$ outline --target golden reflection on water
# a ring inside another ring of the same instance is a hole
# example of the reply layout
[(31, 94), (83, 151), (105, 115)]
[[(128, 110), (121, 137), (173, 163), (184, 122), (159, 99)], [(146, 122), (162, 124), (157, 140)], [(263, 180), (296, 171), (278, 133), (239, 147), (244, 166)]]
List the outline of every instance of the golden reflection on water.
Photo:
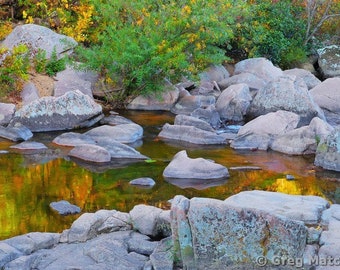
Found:
[[(325, 174), (313, 166), (313, 157), (301, 157), (284, 155), (270, 151), (236, 151), (226, 146), (198, 146), (159, 141), (156, 136), (164, 122), (172, 122), (174, 116), (164, 113), (130, 112), (125, 116), (144, 126), (145, 132), (145, 138), (137, 150), (155, 160), (154, 163), (139, 162), (126, 166), (120, 166), (101, 172), (94, 172), (72, 161), (62, 158), (57, 158), (52, 160), (33, 162), (33, 156), (14, 153), (0, 153), (0, 240), (16, 235), (34, 231), (60, 232), (68, 227), (80, 215), (61, 217), (49, 208), (49, 204), (54, 201), (65, 200), (77, 205), (85, 212), (92, 212), (102, 209), (115, 209), (121, 211), (130, 211), (134, 205), (142, 203), (156, 206), (165, 209), (169, 208), (168, 200), (179, 194), (189, 197), (209, 197), (219, 199), (224, 199), (241, 191), (258, 189), (281, 192), (291, 194), (316, 195), (326, 198), (331, 202), (340, 203), (340, 191), (339, 174), (330, 172)], [(195, 187), (180, 188), (183, 183), (170, 184), (162, 176), (162, 172), (174, 155), (183, 149), (187, 150), (189, 157), (202, 157), (211, 159), (229, 168), (237, 166), (259, 166), (262, 170), (243, 171), (229, 170), (230, 178), (223, 181), (216, 186), (205, 182)], [(137, 187), (129, 185), (129, 181), (139, 177), (151, 177), (156, 181), (156, 185), (151, 189)], [(3, 140), (0, 144), (0, 150), (8, 150), (12, 143)], [(285, 178), (288, 173), (295, 177), (295, 181), (290, 181)]]

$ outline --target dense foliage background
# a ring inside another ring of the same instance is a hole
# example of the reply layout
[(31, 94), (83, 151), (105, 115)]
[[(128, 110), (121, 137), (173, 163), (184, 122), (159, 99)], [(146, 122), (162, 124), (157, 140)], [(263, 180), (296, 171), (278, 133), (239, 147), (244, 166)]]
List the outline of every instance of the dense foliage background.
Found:
[[(31, 0), (5, 0), (0, 7), (0, 39), (5, 38), (17, 22), (34, 23), (44, 25), (58, 32), (72, 37), (79, 42), (76, 61), (83, 63), (82, 67), (100, 72), (105, 87), (116, 89), (115, 99), (122, 99), (130, 95), (154, 93), (161, 89), (164, 77), (175, 83), (183, 76), (193, 78), (208, 65), (214, 63), (232, 62), (249, 57), (266, 57), (283, 68), (293, 67), (302, 62), (320, 46), (328, 42), (339, 42), (340, 30), (340, 0), (296, 0), (292, 1), (264, 0), (180, 0), (176, 1), (160, 0), (143, 0), (137, 1), (115, 0), (81, 0), (77, 1), (65, 0), (45, 0), (41, 1)], [(28, 68), (23, 62), (27, 59), (24, 48), (19, 48), (0, 68), (0, 84), (6, 82), (11, 86), (18, 77), (25, 80)], [(42, 73), (50, 70), (43, 65), (47, 60), (40, 55), (35, 60), (35, 67), (40, 67)], [(2, 49), (0, 55), (4, 55), (6, 49)], [(56, 66), (56, 60), (49, 65)]]

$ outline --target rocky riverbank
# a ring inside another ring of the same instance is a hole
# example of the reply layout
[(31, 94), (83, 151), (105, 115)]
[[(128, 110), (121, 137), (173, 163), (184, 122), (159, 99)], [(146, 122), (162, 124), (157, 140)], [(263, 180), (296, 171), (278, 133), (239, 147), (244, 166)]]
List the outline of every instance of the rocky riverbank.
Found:
[(329, 203), (319, 196), (303, 196), (261, 191), (245, 191), (230, 197), (224, 201), (205, 198), (196, 198), (188, 199), (182, 196), (176, 196), (172, 201), (171, 210), (163, 210), (149, 205), (137, 205), (128, 213), (119, 212), (114, 210), (101, 210), (94, 213), (84, 213), (72, 224), (71, 228), (60, 233), (31, 233), (11, 238), (0, 242), (0, 269), (42, 269), (46, 270), (57, 269), (156, 269), (260, 269), (316, 269), (337, 269), (340, 265), (339, 257), (340, 243), (337, 229), (340, 225), (340, 205), (329, 205)]
[[(74, 222), (70, 229), (60, 233), (31, 233), (11, 238), (0, 242), (0, 269), (6, 269), (253, 269), (265, 267), (269, 269), (294, 269), (302, 266), (306, 269), (337, 269), (340, 265), (340, 242), (338, 230), (340, 223), (340, 206), (335, 204), (331, 205), (323, 198), (312, 196), (296, 196), (260, 191), (251, 191), (237, 194), (223, 201), (205, 198), (187, 198), (177, 195), (172, 201), (171, 211), (165, 211), (148, 205), (137, 205), (128, 214), (109, 209), (84, 214)], [(282, 70), (263, 57), (240, 61), (231, 74), (222, 66), (213, 66), (202, 74), (199, 82), (184, 82), (174, 85), (167, 83), (168, 90), (164, 93), (162, 101), (154, 97), (138, 97), (130, 103), (129, 108), (139, 110), (169, 110), (177, 115), (174, 124), (165, 124), (159, 134), (157, 139), (201, 145), (215, 144), (228, 145), (235, 149), (258, 150), (272, 150), (292, 155), (316, 154), (315, 165), (340, 172), (339, 120), (340, 106), (338, 91), (340, 86), (339, 77), (329, 78), (322, 82), (309, 71), (300, 69)], [(143, 160), (150, 159), (134, 149), (133, 145), (143, 138), (143, 128), (127, 119), (114, 114), (104, 118), (102, 107), (93, 98), (96, 75), (75, 71), (71, 67), (57, 75), (53, 96), (42, 97), (33, 80), (26, 85), (22, 95), (23, 106), (5, 103), (0, 104), (0, 136), (9, 140), (21, 142), (13, 147), (19, 151), (31, 150), (46, 151), (46, 146), (34, 143), (34, 133), (59, 130), (66, 131), (52, 141), (59, 147), (70, 147), (65, 155), (95, 166), (109, 166), (112, 160)], [(205, 159), (191, 159), (184, 150), (177, 153), (163, 173), (164, 178), (199, 179), (211, 180), (229, 177), (228, 168)], [(37, 26), (32, 25), (15, 30), (2, 44), (9, 47), (24, 41), (29, 44), (43, 46), (35, 41), (44, 38), (60, 44), (61, 40), (52, 32)], [(81, 134), (75, 131), (85, 126), (91, 130)], [(44, 49), (51, 52), (56, 43), (44, 43), (52, 46)], [(36, 35), (16, 35), (17, 31), (21, 33), (27, 31)], [(59, 54), (66, 52), (60, 49)]]

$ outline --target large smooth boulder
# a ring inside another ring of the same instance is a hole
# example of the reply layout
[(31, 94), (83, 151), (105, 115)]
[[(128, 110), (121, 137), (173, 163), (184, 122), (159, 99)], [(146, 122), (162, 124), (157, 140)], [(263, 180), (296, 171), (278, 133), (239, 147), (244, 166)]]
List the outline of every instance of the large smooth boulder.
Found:
[(1, 126), (5, 126), (8, 125), (14, 115), (16, 110), (15, 105), (16, 104), (8, 103), (0, 103), (0, 124)]
[(286, 133), (275, 138), (270, 147), (273, 150), (284, 153), (292, 155), (315, 154), (317, 146), (321, 139), (323, 139), (329, 135), (333, 129), (329, 124), (317, 117), (315, 117), (308, 126), (305, 126), (289, 131)]
[(283, 75), (283, 71), (279, 68), (274, 66), (272, 62), (269, 60), (265, 58), (251, 58), (249, 59), (243, 60), (239, 62), (235, 65), (234, 74), (235, 75), (237, 75), (243, 73), (250, 73), (267, 82), (274, 80), (279, 77)]
[(218, 98), (216, 104), (216, 109), (219, 113), (222, 120), (230, 121), (235, 122), (243, 121), (244, 117), (246, 114), (252, 98), (250, 94), (249, 88), (247, 84), (235, 84), (237, 85), (232, 85), (225, 89)]
[(293, 69), (285, 70), (284, 73), (286, 75), (295, 76), (304, 80), (306, 84), (308, 89), (311, 89), (315, 87), (322, 82), (313, 74), (309, 71), (304, 69), (299, 68), (295, 68)]
[(235, 75), (234, 75), (219, 82), (218, 83), (219, 86), (222, 91), (232, 85), (239, 84), (243, 83), (248, 85), (249, 89), (256, 92), (258, 90), (264, 87), (266, 83), (266, 81), (252, 73), (251, 73), (246, 72)]
[(282, 110), (293, 112), (301, 116), (300, 125), (308, 125), (312, 119), (317, 116), (322, 119), (325, 119), (323, 112), (320, 108), (314, 101), (310, 95), (306, 84), (303, 80), (298, 78), (295, 76), (283, 75), (268, 83), (264, 88), (260, 89), (254, 98), (250, 106), (247, 114), (251, 119), (267, 113)]
[(314, 164), (317, 166), (319, 166), (329, 170), (340, 171), (340, 128), (336, 127), (325, 139), (321, 140), (317, 147), (315, 159)]
[(98, 78), (98, 75), (92, 72), (88, 71), (78, 71), (68, 65), (65, 70), (61, 71), (56, 74), (56, 80), (54, 84), (54, 96), (58, 97), (64, 95), (66, 92), (78, 90), (87, 95), (93, 98), (92, 90)]
[(318, 62), (319, 68), (321, 73), (324, 78), (339, 77), (340, 77), (340, 46), (336, 45), (331, 45), (326, 47), (322, 48), (317, 51), (319, 58), (318, 57)]
[(189, 158), (186, 151), (182, 150), (176, 154), (168, 165), (163, 172), (163, 176), (167, 178), (174, 178), (197, 179), (216, 179), (225, 178), (229, 177), (229, 173), (227, 168), (223, 165), (217, 164), (212, 161), (201, 158), (194, 158), (196, 159)]
[(226, 144), (227, 136), (224, 134), (219, 134), (219, 135), (214, 132), (203, 130), (199, 128), (193, 126), (179, 125), (171, 125), (167, 123), (162, 127), (162, 129), (158, 136), (160, 139), (171, 140), (186, 142), (194, 144)]
[(36, 54), (39, 49), (45, 50), (47, 59), (51, 57), (53, 51), (55, 50), (58, 58), (65, 54), (70, 54), (75, 47), (77, 46), (77, 42), (72, 38), (64, 35), (58, 34), (50, 29), (46, 27), (34, 24), (23, 24), (15, 27), (15, 28), (6, 38), (1, 44), (1, 46), (11, 49), (16, 46), (20, 44), (26, 44), (29, 48), (32, 56)]
[(274, 138), (278, 136), (286, 133), (296, 128), (301, 118), (296, 114), (291, 112), (283, 111), (277, 111), (261, 116), (260, 116), (249, 122), (240, 128), (235, 138), (231, 143), (231, 147), (237, 149), (252, 149), (267, 150)]
[(153, 206), (145, 205), (141, 205), (143, 204), (139, 205), (136, 205), (129, 213), (131, 219), (131, 223), (134, 229), (145, 235), (153, 236), (157, 236), (158, 231), (157, 224), (160, 214), (164, 211), (161, 209)]
[(275, 265), (275, 258), (285, 256), (289, 258), (302, 258), (306, 244), (307, 230), (303, 222), (290, 219), (281, 215), (272, 214), (252, 207), (233, 206), (219, 200), (203, 198), (193, 198), (190, 200), (182, 196), (176, 196), (173, 201), (171, 209), (172, 219), (172, 227), (174, 243), (174, 248), (186, 269), (256, 269), (256, 263), (259, 257), (263, 257), (267, 262), (268, 267)]
[(123, 143), (132, 143), (139, 140), (143, 137), (143, 128), (137, 124), (132, 123), (130, 124), (123, 124), (115, 126), (105, 125), (94, 128), (84, 133), (85, 135), (89, 136), (94, 140), (100, 144), (103, 143), (107, 143), (111, 141), (115, 141)]
[(309, 91), (310, 94), (316, 103), (324, 110), (325, 116), (328, 122), (335, 125), (339, 125), (340, 123), (339, 117), (340, 113), (340, 77), (338, 78), (331, 78), (327, 79)]
[(170, 111), (170, 110), (174, 105), (177, 101), (179, 97), (179, 89), (173, 85), (169, 83), (167, 83), (163, 92), (159, 95), (138, 96), (134, 99), (128, 104), (127, 108), (131, 110), (157, 110)]
[(199, 79), (200, 77), (201, 82), (214, 82), (212, 81), (218, 82), (229, 77), (230, 75), (227, 69), (222, 65), (212, 65), (209, 67), (203, 72), (199, 74)]
[(98, 122), (103, 116), (102, 111), (102, 107), (91, 99), (88, 95), (84, 95), (79, 90), (67, 92), (65, 95), (58, 97), (43, 97), (29, 104), (23, 106), (21, 109), (17, 110), (9, 126), (13, 126), (18, 123), (22, 123), (33, 132), (40, 132), (62, 130), (67, 130), (86, 127), (89, 127)]

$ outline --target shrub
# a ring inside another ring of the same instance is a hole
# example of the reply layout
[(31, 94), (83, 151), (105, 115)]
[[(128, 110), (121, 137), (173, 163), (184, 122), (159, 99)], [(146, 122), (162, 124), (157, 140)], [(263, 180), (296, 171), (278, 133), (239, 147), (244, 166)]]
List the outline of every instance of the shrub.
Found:
[(161, 83), (165, 77), (174, 82), (185, 76), (192, 77), (208, 65), (212, 63), (220, 63), (226, 59), (224, 50), (219, 47), (229, 41), (233, 35), (231, 28), (234, 22), (232, 12), (235, 12), (229, 1), (184, 0), (174, 1), (168, 1), (144, 0), (136, 2), (119, 0), (115, 1), (105, 1), (89, 1), (95, 7), (96, 24), (103, 28), (97, 35), (98, 43), (88, 48), (78, 48), (78, 54), (81, 61), (87, 63), (86, 67), (100, 71), (103, 76), (114, 85), (121, 85), (124, 89), (124, 94), (146, 94), (155, 92), (161, 89)]
[(299, 61), (305, 60), (306, 56), (306, 49), (304, 45), (305, 31), (305, 22), (303, 19), (303, 8), (299, 6), (294, 6), (292, 2), (287, 0), (279, 1), (263, 0), (265, 1), (250, 1), (248, 8), (239, 19), (236, 25), (236, 31), (234, 43), (234, 47), (243, 48), (246, 52), (248, 57), (265, 57), (269, 59), (274, 63), (284, 67), (290, 64), (290, 60)]
[(37, 72), (40, 73), (46, 74), (50, 76), (54, 76), (57, 72), (63, 71), (66, 67), (66, 64), (68, 59), (65, 57), (58, 59), (55, 47), (51, 55), (50, 59), (46, 59), (46, 51), (39, 49), (37, 53), (35, 55), (33, 59), (34, 67)]
[(28, 74), (30, 66), (29, 51), (26, 45), (22, 44), (15, 47), (11, 50), (4, 48), (0, 48), (0, 57), (1, 61), (0, 70), (0, 76), (1, 94), (3, 95), (12, 91), (21, 90), (23, 83), (29, 78)]

